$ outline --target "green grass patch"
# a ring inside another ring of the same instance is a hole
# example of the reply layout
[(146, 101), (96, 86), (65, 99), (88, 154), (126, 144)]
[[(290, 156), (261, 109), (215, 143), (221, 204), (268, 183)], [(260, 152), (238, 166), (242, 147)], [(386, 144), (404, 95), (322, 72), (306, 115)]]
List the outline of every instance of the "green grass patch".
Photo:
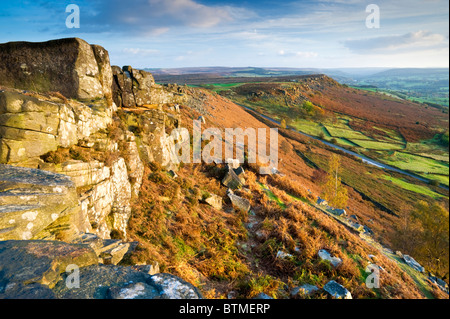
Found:
[(261, 183), (257, 183), (260, 185), (261, 189), (263, 189), (266, 193), (270, 200), (275, 201), (281, 208), (285, 209), (286, 207), (286, 206), (283, 201), (276, 196), (267, 186)]

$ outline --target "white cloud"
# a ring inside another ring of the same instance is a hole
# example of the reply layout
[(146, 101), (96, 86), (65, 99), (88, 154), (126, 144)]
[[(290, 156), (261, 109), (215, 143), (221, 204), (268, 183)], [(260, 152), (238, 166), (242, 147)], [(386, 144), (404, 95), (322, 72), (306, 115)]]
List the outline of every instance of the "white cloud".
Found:
[(293, 51), (279, 50), (278, 53), (279, 56), (290, 57), (297, 57), (309, 59), (312, 58), (316, 58), (318, 55), (318, 53), (309, 51), (310, 52), (299, 51), (295, 52)]
[(401, 53), (407, 51), (415, 51), (434, 48), (438, 49), (448, 45), (448, 39), (440, 34), (419, 30), (421, 31), (407, 33), (402, 35), (396, 35), (354, 40), (345, 41), (344, 45), (353, 52), (364, 54), (376, 54), (380, 53), (385, 54), (390, 54)]
[(124, 51), (123, 52), (128, 54), (144, 56), (151, 55), (159, 53), (159, 51), (158, 50), (150, 49), (132, 48), (126, 48), (122, 50)]

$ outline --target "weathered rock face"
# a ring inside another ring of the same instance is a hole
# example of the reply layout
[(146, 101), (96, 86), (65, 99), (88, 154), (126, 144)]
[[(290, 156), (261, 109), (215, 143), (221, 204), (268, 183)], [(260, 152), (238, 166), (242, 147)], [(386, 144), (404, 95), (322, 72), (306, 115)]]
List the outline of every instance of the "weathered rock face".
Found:
[(109, 54), (104, 48), (95, 45), (91, 46), (86, 42), (77, 38), (68, 38), (40, 43), (20, 42), (13, 42), (0, 45), (0, 85), (23, 90), (30, 90), (40, 92), (59, 92), (68, 98), (88, 100), (106, 97), (111, 103), (112, 91), (112, 72), (110, 67)]
[(147, 106), (157, 108), (164, 104), (180, 104), (186, 101), (185, 95), (181, 87), (175, 86), (167, 86), (167, 87), (155, 84), (155, 81), (151, 73), (141, 70), (134, 69), (130, 66), (125, 66), (122, 68), (113, 65), (112, 69), (114, 81), (113, 84), (113, 99), (117, 106), (122, 106), (126, 108), (132, 108), (146, 105)]
[(44, 97), (38, 98), (13, 91), (0, 91), (0, 163), (9, 164), (16, 164), (33, 158), (37, 158), (51, 151), (55, 151), (59, 147), (69, 147), (77, 143), (81, 139), (86, 138), (101, 129), (105, 129), (112, 121), (111, 112), (107, 107), (90, 107), (84, 104), (73, 101), (66, 103), (58, 103)]
[(82, 232), (89, 231), (90, 227), (87, 216), (80, 210), (78, 198), (74, 183), (67, 176), (39, 170), (0, 165), (0, 240), (17, 239), (21, 240), (36, 239), (54, 239), (69, 240)]
[[(179, 117), (169, 114), (159, 110), (149, 110), (138, 113), (130, 112), (126, 112), (127, 123), (132, 130), (141, 132), (135, 136), (135, 140), (140, 158), (144, 163), (153, 162), (159, 163), (168, 170), (177, 171), (179, 164), (177, 155), (175, 152), (175, 139), (172, 134), (168, 135), (166, 132), (167, 129), (176, 129), (180, 125), (180, 121)], [(178, 138), (182, 138), (181, 134)]]

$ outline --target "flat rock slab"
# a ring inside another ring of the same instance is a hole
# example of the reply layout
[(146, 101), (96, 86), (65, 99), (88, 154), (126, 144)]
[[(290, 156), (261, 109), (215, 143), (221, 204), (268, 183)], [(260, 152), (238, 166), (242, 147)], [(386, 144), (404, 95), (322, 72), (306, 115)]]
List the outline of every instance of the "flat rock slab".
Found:
[[(31, 284), (39, 284), (51, 288), (61, 279), (60, 275), (65, 272), (68, 265), (75, 265), (80, 268), (98, 263), (98, 259), (94, 251), (90, 248), (84, 245), (74, 245), (61, 242), (51, 241), (4, 241), (0, 243), (0, 298), (9, 296), (14, 293), (16, 288), (22, 286), (27, 286)], [(41, 291), (47, 289), (40, 287)]]

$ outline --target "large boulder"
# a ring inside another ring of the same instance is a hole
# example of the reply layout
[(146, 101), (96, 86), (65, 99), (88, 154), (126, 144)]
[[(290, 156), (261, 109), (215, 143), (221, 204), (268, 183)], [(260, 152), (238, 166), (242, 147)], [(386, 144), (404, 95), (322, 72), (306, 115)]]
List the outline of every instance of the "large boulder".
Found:
[(80, 233), (88, 231), (90, 226), (86, 216), (80, 210), (78, 198), (74, 184), (68, 176), (40, 170), (16, 167), (0, 164), (0, 240), (58, 239), (69, 240)]
[(25, 90), (30, 90), (40, 92), (59, 92), (68, 98), (87, 100), (102, 98), (106, 97), (112, 104), (112, 74), (108, 52), (102, 47), (89, 44), (83, 40), (76, 38), (70, 38), (38, 43), (22, 42), (12, 42), (0, 45), (0, 85)]
[(161, 274), (151, 275), (148, 271), (148, 266), (134, 266), (128, 267), (99, 264), (98, 253), (87, 244), (71, 244), (54, 241), (2, 241), (0, 245), (0, 299), (203, 299), (202, 295), (197, 288), (178, 277), (168, 274)]

